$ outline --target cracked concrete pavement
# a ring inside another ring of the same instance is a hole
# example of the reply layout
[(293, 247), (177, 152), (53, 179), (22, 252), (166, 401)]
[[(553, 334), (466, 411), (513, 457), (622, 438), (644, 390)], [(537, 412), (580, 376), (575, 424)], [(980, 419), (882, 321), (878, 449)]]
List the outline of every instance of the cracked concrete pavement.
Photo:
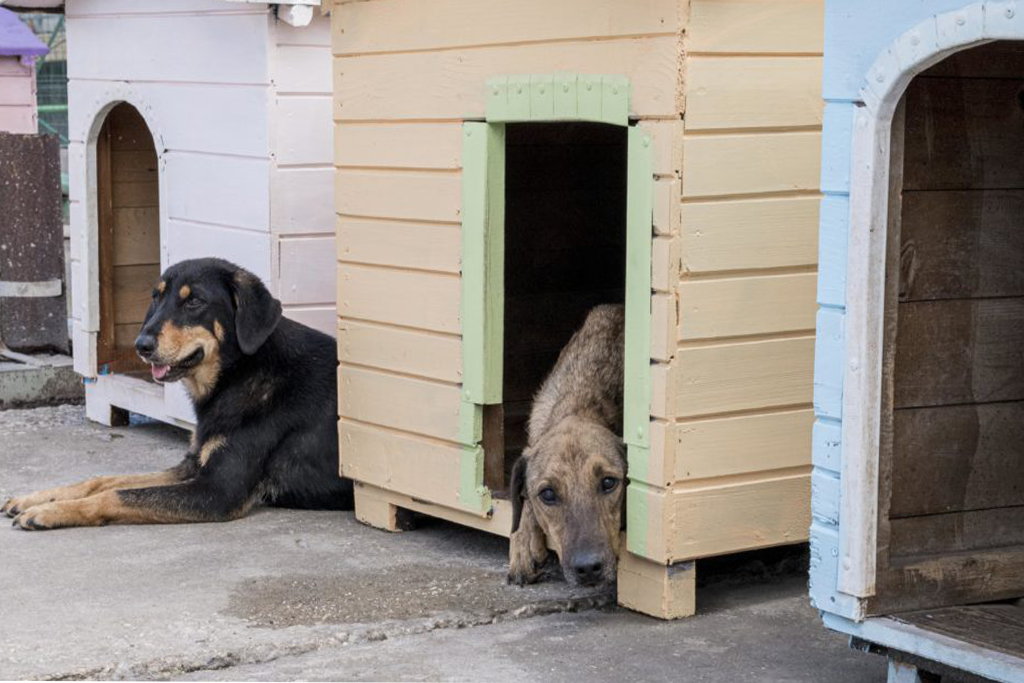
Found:
[[(433, 522), (409, 533), (389, 534), (357, 524), (351, 513), (266, 510), (227, 524), (103, 528), (29, 532), (0, 527), (0, 678), (111, 678), (231, 680), (540, 680), (555, 676), (565, 680), (614, 681), (668, 677), (683, 681), (820, 681), (862, 683), (885, 680), (884, 660), (848, 650), (844, 638), (826, 631), (806, 600), (805, 579), (799, 575), (718, 582), (698, 589), (698, 617), (668, 624), (617, 609), (605, 593), (569, 590), (563, 582), (550, 582), (521, 589), (504, 585), (506, 540), (451, 525)], [(188, 444), (185, 432), (153, 422), (112, 429), (86, 422), (81, 405), (0, 412), (0, 498), (97, 475), (157, 470), (175, 463)]]

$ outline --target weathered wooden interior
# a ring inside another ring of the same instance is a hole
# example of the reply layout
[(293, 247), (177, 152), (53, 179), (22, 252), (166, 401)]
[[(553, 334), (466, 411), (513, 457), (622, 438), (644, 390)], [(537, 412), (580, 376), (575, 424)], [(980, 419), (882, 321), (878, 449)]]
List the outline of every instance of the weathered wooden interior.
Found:
[(936, 634), (953, 638), (990, 651), (1016, 656), (1024, 655), (1024, 605), (1018, 602), (942, 608), (901, 614), (900, 620)]
[[(505, 220), (505, 268), (503, 401), (499, 416), (484, 420), (485, 461), (502, 463), (502, 481), (489, 481), (497, 491), (505, 488), (509, 471), (526, 443), (526, 426), (533, 397), (557, 359), (558, 355), (593, 306), (602, 303), (623, 303), (625, 290), (625, 247), (627, 130), (623, 127), (596, 123), (524, 123), (506, 125)], [(485, 467), (486, 472), (498, 473), (498, 466)]]
[(113, 372), (128, 372), (143, 368), (134, 350), (134, 342), (149, 304), (151, 291), (160, 274), (160, 249), (158, 191), (158, 160), (152, 136), (139, 112), (129, 104), (121, 103), (112, 108), (103, 123), (97, 142), (97, 200), (99, 227), (100, 307), (100, 329), (97, 346), (98, 362)]
[(995, 43), (956, 54), (914, 78), (904, 96), (893, 125), (883, 373), (878, 593), (870, 608), (875, 613), (1024, 596), (1024, 44)]

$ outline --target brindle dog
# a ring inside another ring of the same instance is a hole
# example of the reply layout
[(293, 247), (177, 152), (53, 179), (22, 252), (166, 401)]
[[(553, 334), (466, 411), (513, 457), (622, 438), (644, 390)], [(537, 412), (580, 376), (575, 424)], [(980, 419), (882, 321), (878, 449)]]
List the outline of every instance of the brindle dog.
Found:
[(96, 478), (78, 484), (45, 490), (7, 501), (0, 511), (14, 518), (13, 526), (28, 530), (121, 523), (174, 523), (224, 521), (239, 518), (259, 503), (308, 508), (343, 509), (352, 507), (352, 483), (338, 476), (336, 345), (332, 337), (282, 317), (282, 307), (255, 275), (220, 258), (184, 261), (167, 269), (156, 286), (135, 350), (150, 364), (153, 380), (162, 383), (182, 380), (191, 397), (198, 420), (190, 448), (182, 463), (160, 473)]
[(509, 581), (520, 585), (536, 581), (541, 575), (550, 544), (558, 556), (564, 575), (570, 584), (595, 585), (614, 581), (623, 513), (626, 464), (622, 439), (624, 363), (624, 308), (620, 305), (603, 305), (592, 309), (583, 325), (567, 344), (534, 400), (528, 426), (528, 444), (514, 466), (512, 476), (513, 528), (510, 540)]

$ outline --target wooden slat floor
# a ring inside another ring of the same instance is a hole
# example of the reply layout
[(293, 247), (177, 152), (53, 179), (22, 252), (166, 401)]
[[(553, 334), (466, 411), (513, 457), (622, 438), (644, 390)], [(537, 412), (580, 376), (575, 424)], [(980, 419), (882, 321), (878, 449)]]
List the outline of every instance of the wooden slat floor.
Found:
[(1024, 600), (1016, 603), (1005, 603), (961, 606), (920, 611), (901, 614), (893, 618), (917, 627), (1024, 660)]

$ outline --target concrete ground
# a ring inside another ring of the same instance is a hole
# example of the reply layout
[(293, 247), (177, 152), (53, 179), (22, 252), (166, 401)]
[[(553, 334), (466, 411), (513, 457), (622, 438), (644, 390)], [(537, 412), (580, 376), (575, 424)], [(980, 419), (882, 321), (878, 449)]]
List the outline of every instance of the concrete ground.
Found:
[[(225, 524), (77, 529), (29, 533), (0, 526), (0, 678), (134, 678), (222, 680), (426, 680), (607, 681), (642, 680), (866, 683), (885, 680), (885, 660), (849, 650), (843, 637), (825, 630), (807, 601), (804, 576), (794, 572), (768, 577), (729, 572), (727, 561), (708, 566), (723, 579), (698, 588), (698, 616), (669, 624), (620, 610), (602, 593), (570, 591), (563, 582), (551, 582), (523, 589), (505, 586), (506, 541), (440, 522), (393, 536), (358, 524), (350, 513), (261, 510), (242, 520)], [(187, 446), (185, 433), (156, 423), (112, 429), (88, 423), (80, 405), (0, 412), (0, 498), (95, 475), (155, 470), (175, 463)]]

